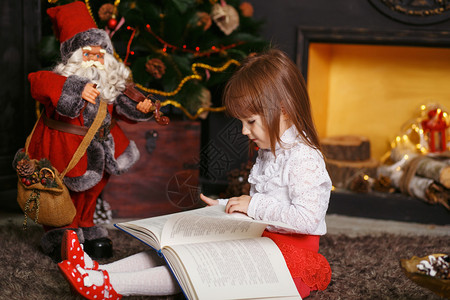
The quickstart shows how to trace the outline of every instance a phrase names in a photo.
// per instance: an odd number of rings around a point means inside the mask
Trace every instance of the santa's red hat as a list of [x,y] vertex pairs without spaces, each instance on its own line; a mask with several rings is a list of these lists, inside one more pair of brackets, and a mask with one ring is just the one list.
[[112,55],[113,49],[111,41],[108,35],[104,30],[98,29],[95,23],[86,7],[85,3],[80,1],[76,1],[68,4],[54,7],[47,9],[47,13],[50,17],[54,26],[55,35],[59,40],[61,44],[60,48],[62,60],[67,61],[73,52],[85,46],[100,46]]

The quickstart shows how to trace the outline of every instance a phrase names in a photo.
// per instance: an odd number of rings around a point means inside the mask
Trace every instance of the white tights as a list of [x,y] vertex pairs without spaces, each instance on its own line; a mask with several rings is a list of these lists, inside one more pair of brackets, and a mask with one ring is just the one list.
[[[109,264],[99,266],[99,270],[106,270],[110,276],[111,285],[117,293],[128,296],[133,295],[159,296],[164,295],[172,295],[181,291],[174,277],[162,258],[157,255],[155,251],[144,251]],[[89,276],[95,285],[103,285],[103,277],[101,272],[97,271],[87,270]],[[89,260],[88,256],[85,252],[86,264]]]

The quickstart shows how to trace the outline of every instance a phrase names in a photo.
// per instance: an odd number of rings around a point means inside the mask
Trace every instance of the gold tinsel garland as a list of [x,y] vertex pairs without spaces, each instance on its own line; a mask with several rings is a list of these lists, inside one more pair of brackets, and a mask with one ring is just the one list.
[[240,65],[238,61],[231,59],[225,63],[222,67],[213,67],[209,65],[201,63],[196,63],[192,64],[191,68],[193,75],[187,76],[181,80],[179,85],[174,91],[170,92],[166,92],[153,89],[146,88],[143,86],[137,83],[136,84],[137,87],[147,92],[167,97],[173,96],[177,94],[181,89],[185,83],[191,80],[201,80],[203,79],[196,69],[197,68],[201,68],[209,70],[213,72],[221,72],[228,68],[231,64]]

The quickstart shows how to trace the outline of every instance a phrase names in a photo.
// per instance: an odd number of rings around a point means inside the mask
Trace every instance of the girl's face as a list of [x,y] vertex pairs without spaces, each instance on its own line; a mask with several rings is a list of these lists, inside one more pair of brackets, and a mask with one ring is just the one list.
[[[254,142],[256,143],[259,148],[264,149],[270,149],[271,145],[270,142],[270,138],[268,129],[263,125],[261,115],[251,115],[250,117],[242,119],[238,119],[242,122],[242,134],[245,135]],[[280,129],[279,136],[281,137],[286,130],[291,126],[286,117],[286,116],[282,115],[280,121]]]
[[267,128],[263,125],[261,117],[258,115],[253,115],[244,119],[239,119],[242,123],[242,134],[245,135],[250,139],[257,144],[259,148],[264,149],[270,149],[270,139],[269,134]]

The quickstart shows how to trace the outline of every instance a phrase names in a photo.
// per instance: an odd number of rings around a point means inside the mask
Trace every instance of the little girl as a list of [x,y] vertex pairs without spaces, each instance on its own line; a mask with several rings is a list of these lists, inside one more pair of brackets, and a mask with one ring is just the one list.
[[[331,269],[326,259],[318,253],[320,236],[326,233],[325,217],[330,196],[331,184],[320,149],[319,139],[315,129],[311,114],[310,103],[303,77],[296,66],[285,53],[278,50],[269,50],[268,52],[249,57],[233,75],[224,89],[224,103],[230,115],[242,121],[242,133],[248,136],[260,148],[256,162],[249,176],[251,186],[250,195],[217,200],[201,195],[201,199],[209,205],[226,204],[226,213],[241,212],[257,220],[280,221],[295,227],[295,231],[273,226],[269,226],[263,235],[272,239],[278,246],[284,257],[292,277],[302,298],[308,297],[311,290],[325,290],[331,279]],[[154,251],[142,252],[107,265],[99,265],[88,257],[83,251],[74,232],[68,231],[64,238],[62,248],[64,261],[58,264],[65,277],[80,294],[89,299],[110,299],[117,299],[124,295],[169,295],[181,292],[169,269]]]
[[331,279],[331,269],[325,258],[318,253],[320,236],[326,233],[325,217],[328,206],[332,184],[326,169],[318,138],[312,118],[309,99],[303,77],[294,63],[280,50],[271,50],[265,53],[249,58],[231,78],[225,88],[223,100],[229,114],[242,122],[242,133],[247,136],[259,147],[258,157],[250,173],[248,180],[251,185],[250,195],[216,200],[201,195],[201,199],[209,205],[226,204],[226,213],[239,212],[244,213],[257,220],[280,221],[295,227],[295,231],[269,226],[263,235],[272,239],[277,245],[283,254],[294,281],[302,298],[308,297],[311,290],[325,290]]

